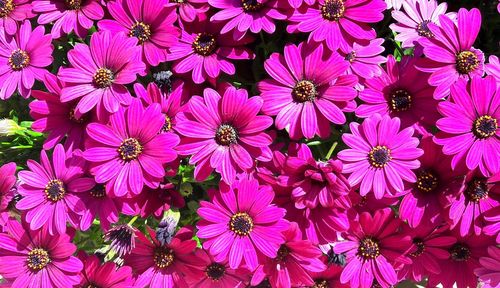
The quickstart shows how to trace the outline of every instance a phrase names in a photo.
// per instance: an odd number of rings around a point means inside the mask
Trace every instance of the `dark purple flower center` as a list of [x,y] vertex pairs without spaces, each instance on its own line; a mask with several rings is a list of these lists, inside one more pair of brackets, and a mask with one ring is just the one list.
[[243,212],[241,212],[234,214],[231,218],[229,224],[229,229],[235,233],[240,236],[246,236],[250,234],[250,233],[253,229],[254,223],[253,225],[253,220],[247,213]]
[[471,180],[468,184],[466,189],[465,190],[465,194],[469,200],[477,203],[478,202],[488,197],[488,187],[486,181],[486,179],[482,178],[476,178]]
[[429,20],[424,20],[417,25],[417,29],[416,30],[419,36],[430,38],[434,37],[428,26],[429,22],[430,23],[432,22]]
[[290,253],[291,252],[289,248],[286,245],[282,244],[279,249],[277,253],[277,255],[275,259],[277,262],[281,262],[285,261],[287,257]]
[[208,277],[213,280],[219,280],[224,276],[225,272],[225,266],[221,264],[214,262],[207,266],[205,272],[207,276]]
[[108,87],[111,86],[114,80],[114,74],[110,69],[104,68],[99,68],[96,72],[93,77],[93,81],[96,87],[103,89]]
[[379,241],[376,239],[372,237],[365,237],[360,241],[358,249],[358,255],[365,259],[365,260],[376,259],[380,254]]
[[104,198],[106,194],[104,185],[98,184],[92,189],[91,189],[89,193],[95,198]]
[[15,6],[13,2],[13,0],[0,0],[0,18],[2,18],[8,15],[13,11]]
[[475,120],[473,123],[473,129],[472,131],[475,136],[480,139],[485,139],[491,137],[495,135],[498,128],[498,126],[497,119],[492,117],[488,115],[483,115]]
[[166,268],[172,265],[175,259],[174,253],[172,249],[165,247],[157,247],[154,253],[154,257],[153,259],[156,266],[161,269]]
[[82,0],[65,0],[66,6],[68,10],[78,10],[80,9],[82,4]]
[[89,285],[88,283],[86,287],[85,285],[85,288],[100,288],[102,287],[95,285],[97,284],[91,283],[89,283]]
[[465,261],[466,261],[470,258],[471,254],[471,252],[468,246],[462,243],[456,243],[448,250],[450,254],[452,260],[460,262]]
[[50,180],[48,184],[46,186],[44,190],[47,199],[48,199],[54,202],[61,200],[64,196],[66,192],[64,184],[61,180],[56,179],[54,180]]
[[345,56],[345,60],[346,60],[352,63],[356,58],[356,51],[352,51]]
[[308,80],[302,80],[298,82],[297,82],[293,89],[292,90],[292,95],[295,101],[301,103],[308,101],[314,101],[316,98],[318,94],[316,87],[313,82],[312,82]]
[[193,41],[192,45],[194,52],[200,55],[207,56],[213,54],[216,48],[217,48],[216,41],[215,37],[211,34],[207,33],[199,33],[195,38],[194,43]]
[[439,183],[437,177],[432,173],[428,171],[421,171],[418,176],[417,179],[416,186],[417,184],[417,189],[422,192],[427,193],[434,191],[437,187]]
[[413,242],[417,249],[414,252],[410,253],[410,256],[414,257],[418,257],[418,256],[422,255],[425,249],[425,245],[422,239],[418,238],[414,238],[413,241]]
[[81,124],[87,121],[88,120],[85,114],[81,116],[79,117],[81,118],[76,118],[75,112],[75,108],[71,108],[73,109],[70,109],[68,117],[72,122],[79,124]]
[[19,49],[17,49],[13,51],[8,59],[9,64],[13,70],[18,71],[28,66],[30,62],[30,58],[26,51]]
[[144,43],[150,39],[151,33],[150,25],[146,24],[143,22],[136,22],[130,29],[129,36],[132,37],[136,37],[139,41],[140,44]]
[[377,146],[373,148],[372,149],[368,155],[369,161],[372,167],[378,168],[382,168],[392,159],[390,151],[386,146]]
[[257,0],[241,0],[242,2],[242,7],[245,12],[255,12],[260,10],[263,6],[263,4],[258,2]]
[[332,21],[337,21],[344,16],[345,9],[344,0],[325,0],[324,4],[321,7],[321,11],[323,18]]
[[309,288],[329,288],[330,286],[329,287],[329,282],[327,280],[323,279],[319,279],[315,280],[315,281],[314,285]]
[[412,99],[411,95],[405,90],[403,89],[399,89],[394,91],[390,94],[390,98],[389,101],[391,111],[396,112],[405,111],[409,109],[411,107]]
[[172,128],[172,120],[168,115],[164,114],[165,122],[163,126],[162,127],[161,132],[167,132],[171,130]]
[[462,74],[467,74],[474,71],[479,65],[479,60],[477,56],[474,52],[468,51],[463,51],[459,53],[458,53],[456,57],[456,67],[458,72]]
[[131,161],[137,159],[140,154],[142,153],[143,149],[143,148],[137,139],[133,138],[126,138],[121,144],[118,149],[118,153],[119,153],[122,160],[127,161]]
[[110,243],[111,248],[115,251],[121,256],[130,253],[135,246],[135,233],[134,228],[126,224],[120,225],[114,227],[107,231],[104,235],[104,240]]
[[221,124],[217,130],[215,139],[216,141],[219,145],[228,146],[237,142],[238,136],[236,129],[232,126],[228,124]]
[[28,254],[26,261],[28,268],[35,272],[39,271],[46,267],[49,263],[52,260],[50,260],[48,252],[45,250],[40,248],[36,248],[36,249],[31,250]]

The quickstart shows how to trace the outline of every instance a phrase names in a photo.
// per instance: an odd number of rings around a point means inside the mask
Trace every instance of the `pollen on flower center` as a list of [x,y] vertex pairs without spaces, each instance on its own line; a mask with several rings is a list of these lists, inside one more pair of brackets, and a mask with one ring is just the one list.
[[314,285],[309,288],[329,288],[330,286],[329,287],[329,282],[326,280],[322,279],[319,279],[315,280],[315,281]]
[[425,246],[423,240],[419,238],[415,238],[414,237],[413,242],[417,248],[417,250],[411,253],[410,252],[410,256],[414,257],[418,257],[418,256],[422,255],[425,249]]
[[89,193],[95,198],[104,198],[106,194],[104,186],[100,184],[97,184]]
[[119,153],[122,160],[127,161],[135,160],[142,152],[143,148],[137,139],[133,138],[126,138],[121,144],[118,149],[118,153]]
[[356,58],[356,51],[352,51],[345,56],[345,60],[349,61],[351,64]]
[[229,225],[230,230],[240,236],[246,236],[250,234],[250,233],[253,229],[253,220],[247,213],[243,212],[240,212],[233,215],[230,220]]
[[75,113],[75,108],[71,108],[73,109],[70,109],[68,117],[72,122],[80,124],[86,122],[87,118],[83,114],[80,118],[76,118]]
[[476,54],[470,51],[463,51],[459,53],[458,53],[456,57],[456,66],[459,73],[463,74],[467,74],[474,71],[479,65],[479,60]]
[[484,139],[488,138],[496,134],[496,130],[498,129],[498,124],[496,119],[488,115],[483,115],[475,120],[473,123],[473,133],[477,138]]
[[61,180],[55,179],[49,181],[44,190],[45,194],[47,198],[48,199],[54,202],[61,200],[64,196],[66,192],[64,185],[64,184]]
[[306,102],[307,101],[311,101],[315,100],[318,94],[317,90],[316,92],[316,87],[313,82],[312,82],[308,80],[302,80],[298,82],[297,82],[295,86],[292,90],[292,95],[295,100],[296,101],[300,103]]
[[165,120],[165,122],[163,126],[162,127],[161,132],[167,132],[171,130],[172,128],[172,120],[169,116],[165,114],[164,116]]
[[401,89],[397,89],[399,90],[393,91],[390,95],[390,107],[391,111],[395,112],[399,112],[408,110],[411,106],[412,102],[412,98],[410,94],[405,90]]
[[207,276],[208,277],[213,280],[218,280],[222,278],[224,276],[225,272],[225,266],[221,264],[214,262],[207,266],[205,272]]
[[211,54],[215,51],[216,47],[216,41],[215,37],[211,34],[207,33],[198,33],[192,45],[194,52],[195,52],[200,55],[207,56]]
[[39,248],[38,248],[31,250],[28,254],[27,261],[26,259],[27,265],[32,271],[36,272],[41,270],[47,266],[49,264],[50,260],[48,252],[46,250]]
[[390,151],[386,146],[377,146],[373,148],[372,149],[368,155],[369,161],[372,166],[376,168],[382,168],[392,159]]
[[325,0],[324,4],[321,7],[321,11],[323,18],[332,21],[337,21],[344,16],[345,11],[345,7],[344,0]]
[[286,245],[282,244],[279,249],[277,253],[277,255],[275,259],[276,261],[281,262],[285,260],[290,253],[290,250]]
[[166,268],[173,264],[175,257],[172,249],[167,248],[163,247],[160,247],[155,250],[154,255],[154,262],[157,267],[161,269]]
[[113,83],[114,79],[114,74],[110,69],[104,68],[99,68],[96,72],[93,77],[93,81],[96,86],[101,89],[109,87]]
[[238,138],[238,134],[235,128],[232,126],[228,124],[221,124],[217,130],[216,135],[216,142],[220,145],[228,146],[231,144],[237,143],[236,142]]
[[258,2],[257,0],[241,0],[243,9],[246,12],[255,12],[260,10],[263,6],[263,4]]
[[81,8],[82,0],[65,0],[66,5],[69,10],[77,10]]
[[88,284],[87,283],[87,287],[86,285],[85,288],[101,288],[101,287],[96,285],[92,283]]
[[138,38],[140,44],[141,44],[149,40],[151,33],[150,25],[146,24],[143,22],[136,22],[130,29],[129,36]]
[[20,70],[28,66],[30,62],[30,58],[26,51],[19,49],[17,49],[13,51],[8,59],[8,62],[12,69],[16,71]]
[[13,0],[0,0],[0,18],[2,18],[8,15],[13,11],[15,6],[13,2]]
[[465,194],[469,200],[477,203],[478,202],[488,197],[488,188],[485,179],[477,178],[469,182],[467,187],[465,191]]
[[424,20],[417,25],[417,29],[416,30],[419,36],[430,38],[433,38],[434,36],[430,30],[428,26],[429,22],[430,23],[432,22],[429,20]]
[[428,171],[422,171],[418,176],[416,184],[417,184],[417,189],[425,193],[434,191],[437,187],[439,182],[438,183],[438,178],[432,173]]
[[452,259],[452,260],[460,262],[465,261],[466,261],[470,258],[471,254],[470,248],[465,245],[466,244],[457,243],[456,244],[452,246],[449,250],[450,255]]
[[370,237],[364,237],[359,244],[358,251],[358,255],[365,259],[365,260],[376,259],[380,254],[380,250],[378,240],[374,238]]

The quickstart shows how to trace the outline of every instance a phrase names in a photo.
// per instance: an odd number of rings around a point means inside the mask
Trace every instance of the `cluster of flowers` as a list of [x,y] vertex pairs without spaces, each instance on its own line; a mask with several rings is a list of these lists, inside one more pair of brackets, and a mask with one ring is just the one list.
[[[6,287],[124,287],[364,287],[390,287],[405,280],[449,287],[476,287],[479,280],[487,287],[500,287],[500,63],[492,54],[487,62],[482,51],[473,47],[481,26],[481,13],[476,9],[447,12],[447,4],[431,0],[181,0],[171,3],[165,0],[0,0],[0,100],[16,94],[33,100],[29,105],[33,130],[47,134],[39,160],[27,160],[27,168],[17,173],[14,162],[0,167],[0,274]],[[288,34],[297,34],[297,43],[286,43],[283,50],[270,54],[263,64],[263,77],[256,82],[257,97],[236,86],[238,61],[255,59],[252,47],[257,35],[276,33],[278,21]],[[206,189],[206,199],[199,199],[198,221],[177,229],[177,222],[164,216],[167,210],[185,206],[178,183],[171,183],[181,166],[193,165],[196,182],[220,175],[219,187]],[[117,256],[112,262],[79,250],[71,239],[98,224]],[[411,55],[382,57],[384,39],[378,38],[371,25],[382,20],[388,8],[396,41]],[[325,160],[314,155],[306,139],[339,137]],[[73,34],[78,39],[64,55],[64,65],[52,71],[54,43],[63,43]],[[158,219],[142,229],[119,222],[122,215]],[[173,70],[154,73],[155,82],[143,84],[154,68],[167,62]]]

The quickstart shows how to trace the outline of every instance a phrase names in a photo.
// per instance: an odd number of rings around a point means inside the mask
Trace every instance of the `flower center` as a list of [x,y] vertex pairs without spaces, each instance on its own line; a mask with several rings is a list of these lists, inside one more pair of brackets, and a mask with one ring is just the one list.
[[77,10],[81,8],[82,0],[65,0],[66,6],[68,10]]
[[90,194],[95,198],[104,198],[106,194],[104,186],[100,184],[97,184],[91,191],[90,189]]
[[232,126],[228,124],[222,124],[218,129],[216,133],[216,142],[220,145],[228,146],[237,142],[238,136],[236,129]]
[[9,64],[13,70],[18,71],[28,66],[30,62],[30,58],[26,51],[19,49],[17,49],[13,51],[8,59]]
[[456,57],[457,61],[456,66],[459,73],[463,74],[467,74],[475,70],[479,65],[479,60],[476,54],[470,51],[463,51],[459,53],[458,53]]
[[166,268],[173,264],[175,258],[174,255],[173,250],[168,248],[162,247],[158,247],[154,253],[154,261],[156,266],[161,269]]
[[332,21],[337,21],[344,16],[345,9],[344,0],[325,0],[324,4],[321,8],[321,11],[323,18]]
[[327,280],[321,279],[317,279],[316,281],[315,279],[315,283],[312,287],[311,285],[311,288],[329,288],[330,286],[329,287],[329,282]]
[[27,261],[27,265],[31,270],[36,272],[41,270],[47,266],[49,264],[50,260],[48,253],[45,249],[38,248],[31,250],[28,254]]
[[151,33],[150,25],[146,24],[143,22],[136,22],[130,29],[129,36],[138,38],[139,42],[140,45],[150,39]]
[[368,157],[369,157],[369,161],[372,166],[376,168],[383,168],[392,158],[390,153],[390,149],[389,149],[385,146],[376,146],[370,151]]
[[277,253],[277,255],[275,259],[278,262],[283,262],[287,257],[290,253],[290,250],[286,245],[282,244],[279,249]]
[[292,95],[294,98],[296,102],[302,103],[307,101],[311,101],[315,100],[318,94],[315,87],[314,83],[308,80],[302,80],[298,82],[297,82],[293,89],[292,90]]
[[354,61],[356,58],[356,51],[352,51],[345,56],[345,60],[349,61],[350,63],[354,62]]
[[374,238],[370,237],[364,237],[366,238],[362,239],[359,245],[358,250],[358,255],[367,260],[373,259],[377,258],[380,254],[380,250],[378,242],[378,240]]
[[224,276],[225,272],[225,266],[221,264],[217,263],[213,262],[215,263],[212,263],[208,266],[207,267],[205,272],[208,277],[213,280],[218,280],[222,278]]
[[114,79],[114,74],[110,69],[104,68],[99,68],[96,72],[93,77],[93,81],[96,87],[103,89],[109,87],[113,83]]
[[258,2],[257,0],[241,0],[243,9],[246,12],[255,12],[259,10],[263,7],[263,4]]
[[169,116],[165,114],[164,116],[165,120],[165,122],[163,126],[162,127],[161,132],[167,132],[171,130],[172,128],[172,120]]
[[137,139],[133,138],[126,138],[121,144],[118,149],[118,153],[119,153],[122,160],[127,161],[135,160],[142,153],[143,149],[143,148]]
[[496,134],[496,129],[497,131],[498,127],[497,119],[492,117],[488,115],[483,115],[475,120],[473,124],[473,133],[477,138],[484,139],[488,138]]
[[469,182],[467,188],[466,187],[465,193],[469,200],[478,203],[479,201],[484,199],[488,197],[488,188],[485,179],[473,179],[473,180]]
[[430,38],[434,37],[428,26],[429,22],[430,23],[432,22],[429,20],[424,20],[417,25],[417,29],[416,30],[419,36]]
[[452,246],[449,250],[450,255],[453,260],[459,262],[466,261],[470,258],[471,254],[470,248],[465,245],[466,244],[457,243],[456,244]]
[[243,212],[240,212],[233,215],[230,220],[229,225],[230,230],[240,236],[246,236],[250,234],[250,233],[253,229],[253,220],[247,213]]
[[196,37],[192,45],[194,52],[200,55],[207,56],[211,54],[215,51],[216,47],[216,41],[215,37],[211,34],[207,33],[199,33]]
[[54,202],[61,200],[64,196],[66,192],[63,182],[57,179],[53,180],[50,180],[48,184],[46,186],[44,190],[46,197],[50,200]]
[[15,6],[13,2],[13,0],[0,0],[0,18],[2,18],[8,15],[13,11]]
[[82,124],[82,123],[86,122],[87,119],[88,118],[84,116],[86,115],[82,115],[80,118],[76,118],[75,113],[75,108],[72,108],[69,112],[68,118],[73,122],[78,124]]
[[417,248],[418,249],[414,252],[410,253],[410,256],[414,257],[418,257],[418,256],[422,255],[425,249],[425,246],[423,240],[419,238],[415,238],[414,237],[413,242]]
[[426,171],[422,171],[418,176],[417,181],[417,189],[420,191],[425,193],[434,191],[437,188],[438,184],[438,179],[435,175],[430,172]]
[[186,2],[183,0],[170,0],[171,4],[172,3],[182,4]]
[[101,288],[101,287],[96,285],[92,283],[88,284],[87,283],[87,287],[86,285],[85,288]]
[[412,98],[410,94],[405,90],[401,89],[397,89],[399,90],[393,91],[390,95],[390,107],[391,111],[396,112],[404,111],[408,110],[411,106]]

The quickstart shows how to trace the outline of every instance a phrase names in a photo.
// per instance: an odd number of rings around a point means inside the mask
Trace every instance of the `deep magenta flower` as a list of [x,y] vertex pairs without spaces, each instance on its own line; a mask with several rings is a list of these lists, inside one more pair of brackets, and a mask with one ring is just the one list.
[[78,37],[83,38],[87,35],[88,30],[94,25],[94,21],[102,19],[104,16],[104,11],[98,0],[36,0],[32,2],[33,12],[39,14],[38,23],[44,25],[54,22],[51,33],[53,39],[60,38],[64,34],[68,34],[73,31]]
[[16,169],[16,165],[13,161],[0,166],[0,212],[6,211],[7,208],[14,195],[12,189],[16,183],[16,175],[15,177]]
[[489,58],[488,64],[485,65],[485,70],[487,75],[489,75],[494,76],[497,82],[497,86],[498,85],[500,84],[500,63],[498,57],[494,55],[491,55]]
[[478,168],[484,176],[490,176],[500,171],[500,163],[498,153],[500,149],[500,112],[498,108],[500,101],[500,87],[496,87],[496,80],[488,75],[486,78],[474,77],[470,83],[462,79],[458,80],[456,84],[451,87],[451,100],[439,103],[438,110],[444,116],[436,122],[436,126],[443,132],[436,135],[434,140],[437,144],[442,145],[444,154],[453,156],[451,164],[454,169],[463,162],[471,170]]
[[450,91],[450,88],[459,78],[468,79],[474,76],[482,76],[484,72],[484,54],[479,50],[472,47],[475,41],[481,25],[481,15],[479,10],[475,8],[468,11],[462,7],[458,12],[456,24],[448,15],[439,15],[439,25],[432,23],[428,23],[427,27],[434,36],[433,38],[428,38],[420,37],[419,42],[424,48],[424,55],[427,57],[418,64],[418,68],[426,72],[432,73],[429,79],[429,84],[436,87],[434,94],[434,99],[441,99],[447,97]]
[[406,255],[411,246],[411,237],[400,233],[399,231],[402,221],[394,217],[394,213],[388,208],[380,210],[376,211],[372,216],[369,212],[362,213],[359,217],[359,221],[352,221],[351,229],[346,232],[345,242],[337,243],[334,248],[335,253],[346,253],[347,259],[347,264],[342,272],[340,279],[342,283],[350,283],[351,287],[355,287],[367,288],[372,287],[374,280],[383,287],[389,287],[396,284],[398,280],[395,268],[402,263],[412,263]]
[[79,229],[84,231],[90,228],[93,222],[98,216],[101,227],[104,231],[109,230],[111,223],[116,223],[119,219],[119,213],[121,206],[121,202],[115,198],[110,198],[106,193],[105,188],[102,184],[97,184],[91,189],[78,195],[83,203],[84,204],[84,208],[81,219]]
[[479,258],[479,262],[481,267],[476,269],[475,273],[479,278],[485,284],[484,288],[492,288],[500,286],[500,248],[496,246],[489,246],[488,249],[488,256]]
[[44,26],[39,26],[32,31],[30,22],[27,20],[22,23],[18,33],[12,37],[5,34],[5,29],[0,29],[0,83],[2,83],[0,90],[0,99],[3,100],[10,98],[15,91],[25,98],[29,97],[35,80],[43,80],[45,75],[48,71],[44,68],[52,63],[53,60],[52,55],[53,47],[51,43],[51,39],[49,35],[44,35],[45,31]]
[[354,87],[358,79],[352,75],[343,75],[349,66],[348,60],[347,62],[334,51],[331,56],[323,52],[323,45],[312,45],[304,42],[298,45],[288,44],[285,48],[283,55],[274,52],[264,64],[265,69],[272,79],[266,79],[258,83],[258,88],[264,101],[262,111],[268,115],[276,116],[275,125],[277,129],[287,129],[292,139],[307,138],[312,138],[316,135],[326,139],[330,134],[330,122],[337,124],[345,124],[346,118],[343,111],[351,111],[355,104],[354,99],[358,95]]
[[210,88],[205,89],[203,97],[193,96],[188,103],[189,111],[178,113],[176,129],[183,137],[177,149],[181,155],[193,155],[188,162],[196,165],[194,173],[197,180],[205,180],[214,169],[221,174],[223,181],[229,184],[233,182],[237,173],[248,171],[254,166],[254,159],[262,161],[270,161],[272,156],[269,146],[273,139],[264,131],[272,125],[272,120],[269,116],[257,115],[261,108],[263,101],[259,96],[248,98],[247,90],[230,87],[225,90],[222,97],[214,90]]
[[380,38],[371,40],[367,45],[361,45],[356,42],[352,44],[352,47],[344,48],[346,50],[340,52],[341,56],[344,56],[347,61],[349,61],[350,65],[348,71],[350,74],[354,74],[362,78],[370,79],[376,76],[380,76],[382,72],[380,65],[386,62],[386,58],[380,54],[386,49],[382,46],[384,39]]
[[113,261],[102,263],[96,255],[88,255],[83,252],[78,254],[78,258],[83,262],[83,269],[80,276],[80,283],[75,287],[95,287],[118,288],[132,288],[133,284],[132,271],[130,267],[126,266],[117,267],[117,266]]
[[114,20],[107,19],[99,21],[98,26],[100,30],[108,30],[114,34],[122,32],[130,37],[137,38],[137,43],[141,46],[143,62],[156,67],[160,63],[166,61],[167,57],[166,49],[176,44],[179,33],[179,29],[173,25],[177,18],[174,5],[167,5],[169,1],[161,0],[119,0],[108,3],[107,6],[109,12]]
[[90,47],[80,43],[76,44],[72,50],[68,52],[68,58],[73,68],[60,69],[58,78],[67,84],[61,91],[61,102],[67,102],[80,99],[75,108],[79,114],[83,114],[97,107],[98,116],[103,117],[105,110],[111,113],[116,112],[120,106],[130,104],[131,96],[125,85],[134,82],[136,78],[136,74],[144,71],[145,65],[141,60],[140,47],[136,46],[137,41],[136,37],[128,37],[122,33],[111,34],[107,31],[92,34],[90,41]]
[[66,234],[60,234],[50,235],[47,226],[43,226],[40,230],[32,230],[27,223],[21,224],[12,218],[7,221],[7,229],[6,233],[0,233],[0,274],[5,278],[12,281],[12,284],[8,286],[13,288],[40,287],[50,287],[71,288],[78,284],[80,279],[78,273],[82,270],[83,266],[80,260],[72,255],[78,247],[71,243],[70,237]]
[[419,126],[430,127],[434,125],[439,116],[437,109],[438,100],[433,99],[434,87],[429,85],[427,81],[429,74],[419,71],[414,66],[418,58],[404,56],[401,62],[397,62],[393,56],[389,55],[387,59],[386,67],[380,76],[370,79],[365,79],[364,83],[365,89],[359,93],[359,98],[365,103],[360,105],[356,110],[356,115],[363,118],[368,117],[376,113],[393,117],[399,117],[401,120],[402,127]]
[[98,183],[106,183],[106,191],[111,195],[120,197],[128,194],[135,195],[139,194],[145,185],[151,188],[156,188],[163,179],[165,172],[163,165],[176,159],[178,153],[173,149],[179,142],[179,137],[172,133],[159,133],[166,122],[158,104],[153,104],[145,109],[139,99],[134,99],[128,108],[120,108],[117,113],[110,116],[110,124],[92,123],[87,126],[88,136],[94,141],[89,143],[83,157],[94,164],[90,170]]
[[47,227],[48,232],[52,235],[59,233],[64,234],[66,230],[66,221],[70,222],[73,227],[77,227],[79,223],[81,214],[83,210],[83,204],[77,194],[88,191],[96,185],[92,178],[84,177],[85,161],[81,156],[81,151],[77,150],[73,151],[65,151],[62,145],[58,144],[54,149],[52,160],[51,162],[43,149],[40,156],[41,160],[40,164],[30,159],[26,162],[29,169],[19,172],[19,177],[21,184],[18,189],[19,194],[24,197],[15,205],[18,210],[26,211],[25,218],[33,230],[43,227]]
[[220,262],[228,260],[230,268],[235,269],[241,265],[244,257],[246,265],[250,270],[254,270],[258,264],[258,256],[257,252],[271,258],[275,258],[280,245],[284,243],[284,239],[280,232],[288,229],[288,222],[282,219],[286,211],[271,204],[275,194],[269,186],[259,186],[258,180],[243,178],[229,187],[228,191],[211,191],[211,202],[202,201],[197,212],[202,219],[197,223],[198,231],[197,236],[205,240],[202,245],[213,256],[216,261]]
[[412,137],[414,130],[411,126],[400,131],[400,118],[391,118],[387,115],[383,116],[375,114],[371,117],[365,119],[361,125],[354,122],[350,124],[351,134],[342,134],[342,141],[351,148],[338,152],[338,158],[344,162],[343,172],[350,174],[348,179],[353,187],[360,183],[360,195],[364,196],[372,191],[377,199],[381,199],[385,195],[396,195],[404,191],[404,181],[412,183],[416,182],[417,178],[412,170],[420,167],[420,163],[417,159],[424,153],[417,147],[419,143],[418,138]]
[[485,221],[485,226],[483,227],[483,231],[485,235],[489,235],[495,237],[496,235],[496,242],[500,244],[500,206],[498,206],[492,209],[491,209],[485,213],[484,213],[483,217]]
[[122,213],[129,215],[139,215],[144,218],[151,216],[153,216],[158,219],[162,218],[165,211],[167,211],[172,207],[181,208],[185,206],[185,202],[183,197],[172,183],[165,183],[167,184],[162,184],[156,189],[152,189],[147,187],[139,194],[131,198],[124,199]]
[[4,0],[0,9],[0,28],[5,31],[5,34],[10,35],[14,35],[18,32],[19,26],[19,22],[23,22],[25,19],[29,19],[34,17],[35,15],[32,11],[32,5],[29,0]]
[[344,267],[334,264],[328,262],[328,257],[322,256],[320,259],[326,264],[328,265],[324,271],[320,272],[311,272],[309,273],[314,282],[316,284],[310,287],[333,288],[349,288],[349,284],[344,284],[340,282],[340,278],[343,268]]
[[208,11],[210,7],[206,0],[177,0],[173,3],[177,8],[177,13],[182,21],[188,22],[192,22],[196,20],[198,15],[204,15]]

